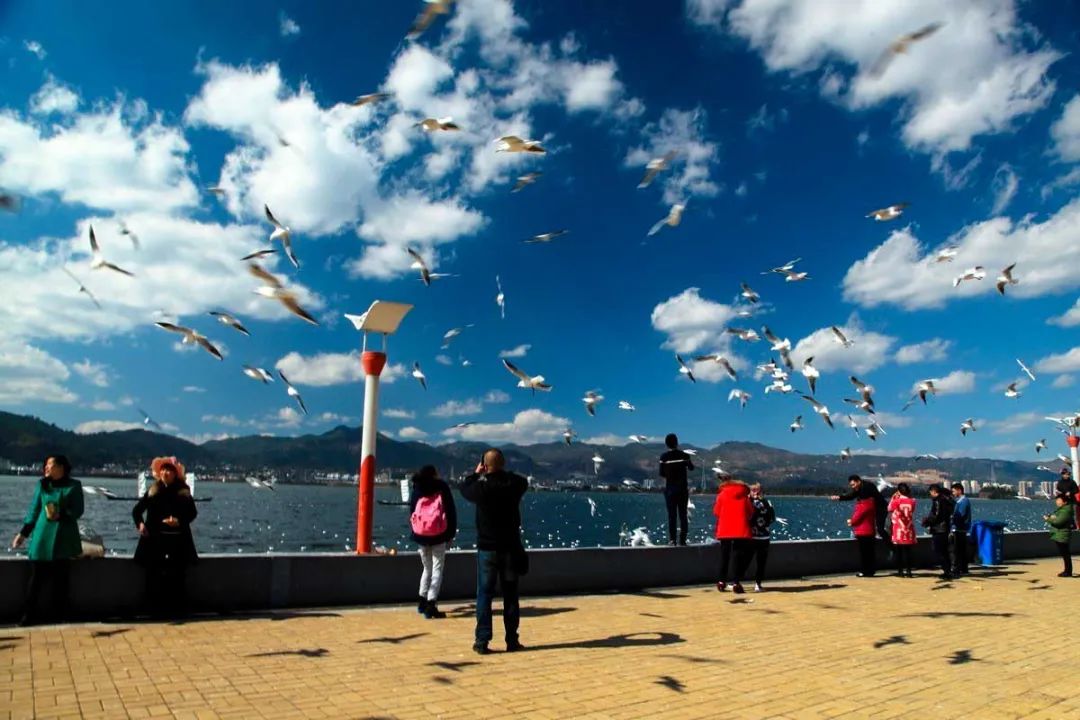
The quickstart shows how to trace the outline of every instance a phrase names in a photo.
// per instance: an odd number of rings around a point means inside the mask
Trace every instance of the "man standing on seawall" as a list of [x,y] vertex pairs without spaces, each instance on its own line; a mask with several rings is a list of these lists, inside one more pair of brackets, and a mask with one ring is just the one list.
[[676,513],[678,517],[679,528],[678,543],[681,547],[687,545],[688,523],[687,511],[689,498],[687,474],[694,469],[689,455],[678,448],[678,437],[672,432],[665,437],[665,444],[668,449],[660,458],[659,474],[666,482],[664,493],[668,517],[669,541],[671,545],[676,545]]
[[953,576],[968,575],[968,558],[967,541],[971,526],[971,502],[965,495],[963,485],[959,483],[953,483],[951,487],[952,493],[955,500],[952,520],[954,532],[954,549]]
[[527,571],[527,561],[520,535],[521,520],[519,503],[529,485],[525,478],[505,470],[505,459],[500,450],[492,449],[485,453],[474,474],[468,477],[461,488],[462,497],[476,504],[477,549],[477,588],[475,641],[472,649],[479,654],[488,654],[492,634],[492,604],[497,579],[501,587],[506,645],[507,653],[524,649],[518,638],[520,616],[518,578]]

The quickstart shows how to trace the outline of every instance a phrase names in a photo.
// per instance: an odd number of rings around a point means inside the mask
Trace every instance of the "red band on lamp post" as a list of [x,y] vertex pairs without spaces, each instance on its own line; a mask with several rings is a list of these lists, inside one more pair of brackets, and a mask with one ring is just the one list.
[[1071,435],[1066,437],[1067,442],[1070,448],[1075,448],[1080,447],[1080,436],[1075,436]]
[[366,351],[362,353],[361,359],[362,367],[366,375],[371,375],[380,376],[385,366],[387,358],[385,353],[374,351]]

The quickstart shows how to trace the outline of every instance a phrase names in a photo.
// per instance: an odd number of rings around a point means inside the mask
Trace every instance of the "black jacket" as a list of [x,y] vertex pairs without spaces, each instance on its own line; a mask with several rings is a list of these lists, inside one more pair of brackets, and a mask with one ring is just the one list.
[[[150,565],[159,563],[167,558],[174,562],[191,563],[198,559],[190,527],[198,514],[190,489],[176,481],[170,486],[156,481],[135,505],[132,514],[135,525],[144,524],[148,535],[139,539],[134,558],[139,564]],[[171,516],[177,518],[180,524],[173,529],[162,521]]]
[[666,480],[665,492],[671,492],[688,493],[688,473],[694,469],[690,456],[682,450],[675,449],[664,452],[661,457],[659,467],[659,475]]
[[485,474],[473,474],[467,478],[461,488],[462,497],[476,504],[477,547],[481,550],[509,552],[521,550],[520,528],[521,524],[520,501],[528,487],[527,479],[516,474],[503,470]]
[[1077,499],[1078,487],[1076,481],[1071,479],[1063,479],[1059,480],[1056,485],[1056,492],[1060,494],[1066,494],[1068,503],[1075,503]]
[[455,537],[457,530],[457,516],[455,503],[451,489],[443,479],[415,476],[412,478],[409,502],[410,516],[415,510],[420,498],[441,494],[443,507],[446,516],[447,524],[447,530],[438,536],[421,536],[411,532],[411,539],[420,545],[429,546],[443,543],[447,543]]
[[863,480],[860,483],[858,488],[847,493],[840,494],[837,498],[841,501],[848,501],[860,499],[872,498],[874,502],[875,514],[879,526],[884,520],[887,509],[887,504],[880,491],[874,483]]
[[753,507],[753,514],[750,521],[752,537],[758,540],[769,540],[771,537],[771,531],[770,527],[776,518],[775,511],[768,499],[763,497],[755,499],[751,496],[751,503]]
[[943,493],[932,499],[932,504],[930,513],[923,519],[922,525],[929,530],[931,534],[947,534],[950,529],[950,524],[954,507],[952,500]]

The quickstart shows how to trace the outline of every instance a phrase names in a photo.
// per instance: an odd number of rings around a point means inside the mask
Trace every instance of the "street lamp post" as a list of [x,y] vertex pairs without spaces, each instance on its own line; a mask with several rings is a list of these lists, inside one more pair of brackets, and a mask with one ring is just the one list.
[[[386,350],[388,337],[395,332],[406,314],[412,309],[412,305],[391,302],[375,301],[363,315],[344,315],[363,335],[361,363],[365,373],[365,393],[362,432],[361,457],[358,480],[358,506],[356,540],[356,554],[370,553],[372,549],[372,538],[378,406],[379,379],[387,361]],[[382,351],[367,350],[367,340],[370,333],[382,334]]]

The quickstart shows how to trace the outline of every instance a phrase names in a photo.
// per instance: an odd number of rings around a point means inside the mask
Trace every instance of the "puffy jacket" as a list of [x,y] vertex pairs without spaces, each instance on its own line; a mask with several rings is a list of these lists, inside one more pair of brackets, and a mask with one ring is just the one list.
[[1071,529],[1073,522],[1073,513],[1072,508],[1068,503],[1059,507],[1050,515],[1046,521],[1052,528],[1050,535],[1052,541],[1062,543],[1068,543],[1070,539]]
[[851,529],[856,537],[873,537],[876,533],[876,506],[873,498],[864,498],[856,500],[851,520]]
[[753,507],[749,498],[749,489],[744,483],[733,481],[722,484],[718,491],[713,511],[717,519],[715,534],[716,539],[747,539],[752,537],[750,520],[753,514]]
[[888,508],[891,514],[892,526],[891,535],[892,543],[899,545],[912,545],[916,543],[916,534],[914,524],[914,519],[916,508],[916,503],[915,499],[896,493],[891,496]]
[[931,534],[946,534],[949,532],[953,511],[953,503],[951,499],[943,494],[939,494],[938,496],[932,499],[932,505],[930,514],[923,519],[922,525],[929,530]]

